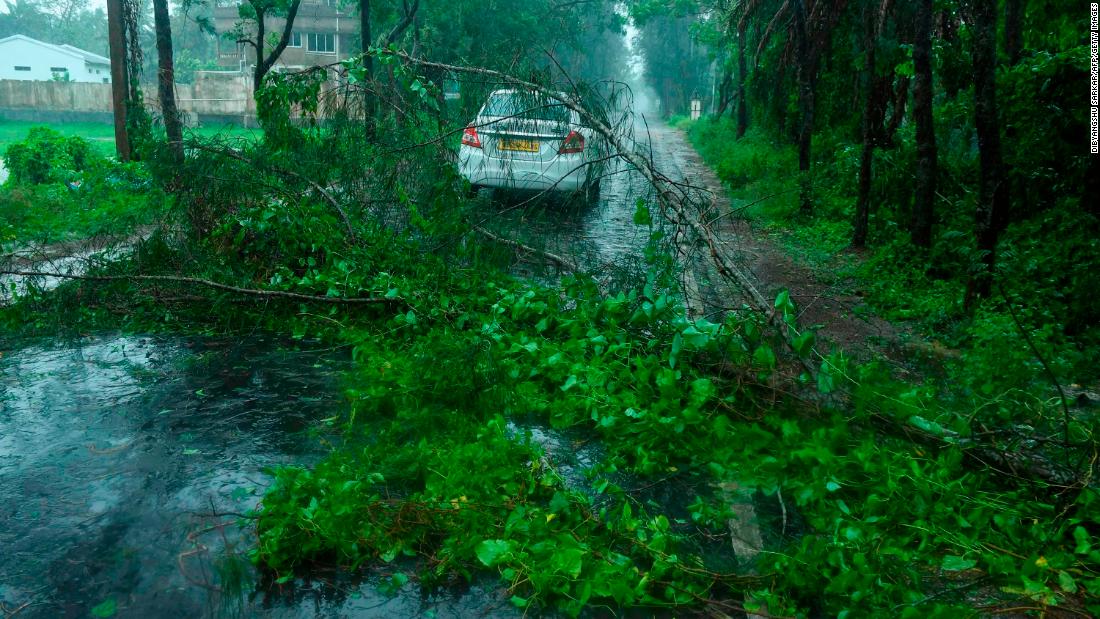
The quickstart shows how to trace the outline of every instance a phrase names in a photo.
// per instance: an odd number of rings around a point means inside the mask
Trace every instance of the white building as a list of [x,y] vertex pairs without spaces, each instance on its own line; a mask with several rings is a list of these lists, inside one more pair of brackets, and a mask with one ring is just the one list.
[[68,45],[56,45],[47,43],[19,34],[0,39],[0,79],[45,81],[54,80],[85,82],[110,83],[110,62],[108,58]]

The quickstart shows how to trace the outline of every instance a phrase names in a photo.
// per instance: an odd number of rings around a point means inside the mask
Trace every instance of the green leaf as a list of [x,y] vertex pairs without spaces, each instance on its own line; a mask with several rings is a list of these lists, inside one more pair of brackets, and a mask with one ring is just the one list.
[[1075,581],[1071,575],[1065,571],[1061,571],[1058,575],[1059,585],[1066,593],[1075,593],[1077,590],[1077,586]]
[[512,542],[505,540],[484,540],[475,548],[475,553],[478,559],[486,566],[491,567],[500,561],[502,557],[510,553],[512,548]]
[[909,422],[916,427],[933,434],[943,436],[945,433],[943,426],[936,422],[928,420],[920,416],[913,415],[909,418]]
[[1085,527],[1078,525],[1074,531],[1074,537],[1076,542],[1075,553],[1080,554],[1088,554],[1091,548],[1089,533]]
[[633,223],[640,226],[643,225],[648,226],[652,224],[651,215],[649,209],[644,200],[639,199],[636,203],[636,209],[633,216]]
[[680,333],[677,333],[672,340],[671,349],[669,359],[669,366],[674,369],[677,362],[678,356],[682,349],[683,339]]
[[941,567],[946,571],[962,571],[972,568],[977,564],[977,560],[966,559],[962,557],[951,555],[947,555],[942,559]]
[[575,548],[560,551],[554,555],[553,564],[554,568],[558,571],[569,575],[573,578],[577,578],[581,573],[583,566],[583,559],[584,553],[582,549]]
[[775,369],[777,362],[777,358],[770,346],[762,345],[757,347],[753,354],[754,361],[757,365],[769,370]]
[[785,308],[789,305],[790,301],[790,296],[788,290],[784,289],[777,296],[774,305],[777,309]]
[[529,603],[529,599],[521,597],[517,595],[513,595],[510,600],[516,607],[521,608],[525,608]]
[[815,334],[811,331],[805,331],[793,340],[793,347],[799,356],[806,357],[812,349],[815,342]]
[[117,604],[114,598],[108,598],[91,609],[90,612],[93,617],[100,618],[104,618],[113,617],[117,611]]

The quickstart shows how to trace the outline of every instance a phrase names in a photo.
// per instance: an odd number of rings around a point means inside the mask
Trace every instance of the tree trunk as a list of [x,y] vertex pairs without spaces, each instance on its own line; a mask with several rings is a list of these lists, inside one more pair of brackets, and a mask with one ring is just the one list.
[[931,53],[932,0],[918,0],[913,55],[915,75],[913,93],[913,115],[915,120],[917,157],[915,197],[910,230],[913,244],[928,249],[931,245],[937,170],[937,155],[932,104],[933,95]]
[[264,53],[265,46],[266,28],[264,21],[266,11],[257,9],[257,34],[255,45],[257,57],[254,73],[253,93],[257,93],[261,88],[263,79],[273,66],[289,43],[293,30],[293,25],[302,0],[293,0],[287,12],[283,31],[279,41],[269,54]]
[[890,121],[885,128],[883,137],[884,145],[893,147],[895,143],[894,140],[897,131],[905,115],[905,110],[908,98],[909,90],[910,78],[906,76],[902,76],[897,79],[897,83],[894,92],[893,104]]
[[873,171],[872,167],[875,138],[874,126],[876,90],[876,60],[877,34],[876,21],[873,13],[869,10],[865,20],[865,63],[862,79],[864,101],[861,125],[862,148],[858,181],[858,192],[852,246],[858,248],[866,247],[869,223],[870,197]]
[[737,36],[738,58],[737,95],[737,139],[741,139],[745,134],[747,130],[749,119],[749,114],[746,89],[747,71],[745,36],[745,30],[743,26],[739,29]]
[[1022,45],[1022,21],[1024,8],[1022,0],[1005,0],[1004,49],[1007,56],[1009,67],[1019,62]]
[[176,162],[183,162],[184,155],[182,139],[182,129],[174,94],[174,72],[172,34],[167,0],[153,0],[154,17],[158,58],[158,86],[163,120],[167,135],[169,150]]
[[733,84],[733,78],[732,71],[727,68],[723,73],[723,77],[721,83],[718,87],[718,99],[713,113],[715,117],[720,117],[724,115],[729,107],[734,95],[731,92]]
[[131,151],[126,119],[128,94],[128,83],[127,57],[123,21],[123,0],[107,0],[108,20],[108,32],[111,64],[110,68],[116,151],[119,161],[130,161]]
[[813,215],[812,180],[810,176],[812,148],[812,137],[814,118],[814,94],[816,78],[816,60],[810,49],[807,30],[805,5],[803,0],[795,0],[793,4],[796,42],[796,51],[798,58],[797,78],[799,97],[799,120],[798,138],[800,193],[800,211],[802,215]]
[[978,141],[980,169],[979,191],[975,222],[978,249],[983,253],[983,270],[973,276],[968,287],[966,306],[971,309],[975,300],[990,293],[996,261],[995,252],[1000,233],[1006,224],[1008,198],[1001,149],[1000,131],[995,82],[996,58],[996,0],[971,0],[971,18],[973,23],[972,62],[975,84],[975,125]]

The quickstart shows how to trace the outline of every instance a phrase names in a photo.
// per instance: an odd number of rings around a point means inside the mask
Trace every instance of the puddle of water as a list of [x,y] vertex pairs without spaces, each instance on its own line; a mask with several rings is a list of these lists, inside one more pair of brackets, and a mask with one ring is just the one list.
[[[241,554],[254,542],[248,527],[238,527],[238,516],[254,508],[270,480],[264,468],[282,464],[310,465],[328,452],[327,437],[311,429],[344,409],[340,377],[349,364],[345,353],[284,350],[275,343],[251,338],[247,342],[104,336],[67,344],[48,341],[0,342],[0,567],[0,610],[22,609],[18,618],[90,617],[94,611],[119,617],[274,617],[356,616],[521,617],[493,578],[462,589],[424,593],[412,582],[395,593],[385,588],[388,572],[356,576],[316,574],[310,582],[255,587],[256,576]],[[243,592],[223,595],[216,564],[232,557],[240,569]]]

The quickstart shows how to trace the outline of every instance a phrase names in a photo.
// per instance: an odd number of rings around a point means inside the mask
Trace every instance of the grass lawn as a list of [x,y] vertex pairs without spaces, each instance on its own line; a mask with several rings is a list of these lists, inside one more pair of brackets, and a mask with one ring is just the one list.
[[[106,156],[113,156],[115,152],[113,125],[104,123],[71,123],[55,124],[18,121],[0,120],[0,157],[10,144],[24,139],[31,128],[38,126],[46,126],[66,136],[78,136],[89,140],[98,152]],[[259,136],[260,129],[249,129],[231,125],[185,129],[185,136],[189,133],[200,136],[207,137],[218,135],[233,136]]]

